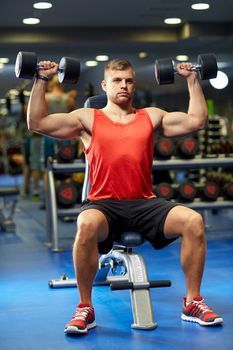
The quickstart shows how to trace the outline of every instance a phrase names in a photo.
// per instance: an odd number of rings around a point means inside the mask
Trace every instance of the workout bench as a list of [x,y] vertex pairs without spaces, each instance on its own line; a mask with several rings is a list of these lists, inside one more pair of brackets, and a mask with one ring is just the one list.
[[[133,248],[139,246],[145,242],[142,236],[139,232],[123,232],[119,242],[115,242],[113,248],[108,254],[102,255],[99,259],[99,268],[93,285],[110,285],[111,290],[117,290],[130,289],[131,303],[133,318],[134,323],[130,326],[135,329],[142,329],[147,330],[156,328],[157,324],[155,320],[151,301],[150,288],[163,287],[167,287],[171,286],[171,280],[156,280],[152,281],[148,280],[147,268],[144,259],[140,254],[133,252]],[[73,278],[69,279],[64,272],[60,279],[48,281],[51,288],[58,288],[73,287],[77,286],[76,279]],[[106,104],[107,100],[105,95],[89,97],[85,104],[85,107],[98,108],[103,108]],[[90,189],[89,174],[89,167],[86,159],[85,177],[82,194],[82,200],[86,199]]]

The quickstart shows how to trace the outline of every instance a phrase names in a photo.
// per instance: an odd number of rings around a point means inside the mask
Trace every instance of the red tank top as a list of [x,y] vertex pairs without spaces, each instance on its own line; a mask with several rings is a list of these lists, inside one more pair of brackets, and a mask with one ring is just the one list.
[[91,189],[87,199],[96,200],[109,198],[114,199],[133,199],[150,198],[155,197],[152,191],[152,183],[151,179],[152,175],[153,147],[153,128],[151,120],[145,109],[140,109],[136,110],[135,118],[129,122],[125,124],[114,122],[101,110],[94,109],[94,119],[92,131],[92,140],[90,146],[85,150],[90,168],[90,177]]

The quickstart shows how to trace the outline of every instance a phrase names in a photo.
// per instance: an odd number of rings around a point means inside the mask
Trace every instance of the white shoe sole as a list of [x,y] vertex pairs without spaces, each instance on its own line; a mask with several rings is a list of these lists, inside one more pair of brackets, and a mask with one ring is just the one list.
[[87,328],[83,329],[79,329],[77,326],[73,325],[67,326],[64,330],[65,333],[68,334],[81,334],[79,335],[83,334],[83,335],[87,333],[88,331],[89,330],[96,327],[96,323],[95,321],[93,322],[92,323],[87,325]]
[[223,323],[223,319],[221,317],[217,318],[213,321],[211,322],[207,322],[203,321],[198,318],[189,316],[186,316],[186,315],[182,313],[181,316],[182,320],[190,322],[193,322],[198,323],[203,326],[213,326],[218,325]]

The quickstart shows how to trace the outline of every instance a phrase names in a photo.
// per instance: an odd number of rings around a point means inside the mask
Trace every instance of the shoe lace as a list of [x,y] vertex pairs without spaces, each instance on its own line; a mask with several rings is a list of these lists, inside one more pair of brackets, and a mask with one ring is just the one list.
[[86,321],[86,320],[88,316],[88,312],[89,314],[90,308],[88,307],[86,308],[77,308],[77,309],[73,317],[73,319],[80,319],[84,321]]
[[212,309],[211,309],[204,303],[204,299],[200,301],[195,301],[194,299],[193,303],[195,304],[195,310],[197,314],[198,310],[200,312],[201,310],[201,313],[213,312]]

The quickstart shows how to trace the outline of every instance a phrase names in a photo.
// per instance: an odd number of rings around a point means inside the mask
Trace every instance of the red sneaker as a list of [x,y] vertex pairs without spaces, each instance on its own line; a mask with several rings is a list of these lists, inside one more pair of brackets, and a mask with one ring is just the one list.
[[222,323],[223,323],[223,318],[219,315],[215,313],[204,303],[204,299],[200,296],[198,296],[194,298],[192,302],[187,305],[186,304],[186,297],[184,297],[183,306],[183,308],[181,318],[186,321],[196,322],[203,326],[209,326],[218,325]]
[[95,318],[94,308],[87,304],[79,304],[73,317],[71,321],[66,324],[64,331],[67,334],[85,334],[89,331],[88,330],[93,328],[96,327]]

